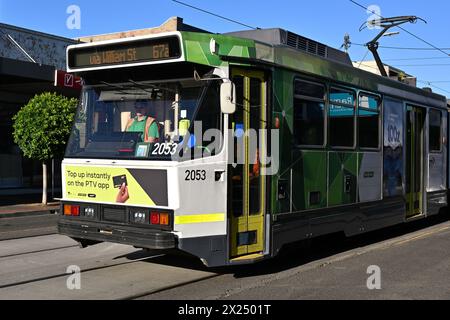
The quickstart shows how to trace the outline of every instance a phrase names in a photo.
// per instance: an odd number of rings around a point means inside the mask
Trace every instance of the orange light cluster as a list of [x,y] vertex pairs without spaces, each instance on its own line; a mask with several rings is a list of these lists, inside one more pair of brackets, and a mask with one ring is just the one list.
[[150,221],[152,225],[162,225],[167,226],[171,223],[170,222],[169,214],[165,213],[152,212],[151,215]]
[[76,217],[80,216],[80,206],[70,205],[64,205],[64,215],[67,216],[76,216]]

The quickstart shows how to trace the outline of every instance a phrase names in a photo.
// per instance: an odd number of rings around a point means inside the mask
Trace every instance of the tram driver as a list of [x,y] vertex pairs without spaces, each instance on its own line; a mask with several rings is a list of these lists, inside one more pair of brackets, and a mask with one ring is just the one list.
[[130,119],[126,127],[126,132],[137,132],[142,133],[142,141],[145,143],[157,143],[159,140],[159,128],[157,120],[148,115],[148,104],[146,100],[141,100],[135,102],[135,109],[136,115],[134,118]]

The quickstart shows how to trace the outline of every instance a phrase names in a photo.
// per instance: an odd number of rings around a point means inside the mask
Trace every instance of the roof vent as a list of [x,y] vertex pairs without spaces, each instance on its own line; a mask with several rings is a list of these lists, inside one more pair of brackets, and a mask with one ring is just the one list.
[[317,42],[295,34],[291,32],[287,32],[287,45],[296,49],[300,50],[305,51],[312,54],[317,55],[324,57],[327,57],[327,47],[324,45]]
[[338,62],[353,66],[350,58],[348,54],[339,50],[327,46],[318,42],[285,30],[276,28],[277,29],[263,29],[228,33],[227,35],[250,39],[266,43],[271,45],[278,46],[282,45],[291,47],[297,50],[305,52]]

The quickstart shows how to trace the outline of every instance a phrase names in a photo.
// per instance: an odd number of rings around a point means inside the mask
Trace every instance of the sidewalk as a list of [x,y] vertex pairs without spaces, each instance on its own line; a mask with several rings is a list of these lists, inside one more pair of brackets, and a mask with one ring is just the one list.
[[46,207],[40,203],[42,196],[43,195],[32,192],[27,192],[20,190],[15,190],[17,194],[0,194],[0,218],[8,218],[28,216],[36,215],[53,214],[59,209],[59,202],[51,202]]
[[59,203],[55,202],[56,203],[49,203],[46,207],[41,204],[25,204],[10,206],[4,206],[0,207],[0,218],[11,218],[27,216],[35,215],[54,214],[59,210]]

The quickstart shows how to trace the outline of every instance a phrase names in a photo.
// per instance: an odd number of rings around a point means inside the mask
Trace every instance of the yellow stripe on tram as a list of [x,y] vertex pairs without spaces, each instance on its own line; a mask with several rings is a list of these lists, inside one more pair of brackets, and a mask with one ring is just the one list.
[[199,215],[179,216],[175,217],[175,224],[181,225],[184,224],[196,224],[205,223],[224,222],[225,220],[226,214],[224,213],[219,213],[215,214],[203,214]]

